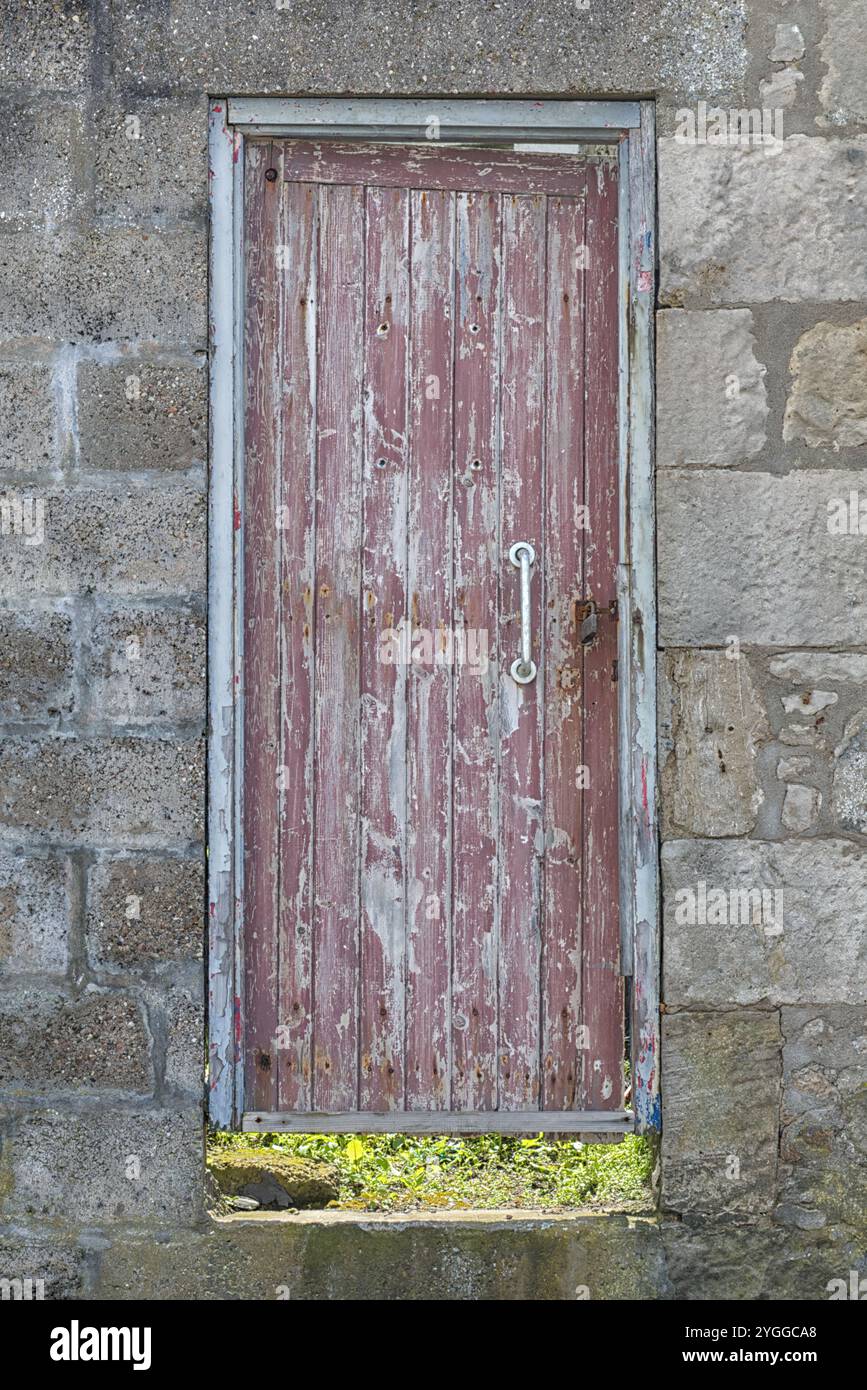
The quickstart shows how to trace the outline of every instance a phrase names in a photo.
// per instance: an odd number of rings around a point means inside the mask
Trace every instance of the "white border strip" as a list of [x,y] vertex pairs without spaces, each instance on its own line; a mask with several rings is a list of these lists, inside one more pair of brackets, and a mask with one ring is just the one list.
[[208,596],[208,939],[209,1045],[208,1084],[210,1119],[222,1128],[231,1125],[236,1114],[234,1088],[237,1061],[234,1032],[236,1001],[235,950],[236,924],[233,856],[235,848],[235,669],[233,632],[235,623],[234,540],[235,398],[235,265],[233,202],[235,137],[225,120],[225,102],[211,101],[209,114],[210,280],[210,348]]
[[281,132],[288,137],[356,138],[369,134],[376,139],[434,140],[473,139],[520,139],[524,133],[541,139],[541,130],[552,140],[618,139],[621,133],[640,126],[640,104],[636,102],[405,99],[229,98],[229,124],[252,129],[257,133]]
[[655,558],[654,391],[653,379],[656,239],[655,178],[655,114],[652,102],[643,102],[641,131],[631,131],[628,138],[628,264],[630,299],[627,328],[629,457],[628,462],[628,551],[630,598],[628,609],[629,672],[630,694],[621,732],[622,766],[631,774],[626,814],[626,848],[633,959],[632,1060],[633,1103],[638,1131],[660,1130],[660,1031],[659,998],[660,937],[656,776],[657,754],[656,709],[656,664],[657,658]]

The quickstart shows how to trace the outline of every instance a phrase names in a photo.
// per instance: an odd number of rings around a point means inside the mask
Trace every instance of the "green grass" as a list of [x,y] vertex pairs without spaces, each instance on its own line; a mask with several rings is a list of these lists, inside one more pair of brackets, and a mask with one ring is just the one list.
[[649,1206],[653,1148],[648,1140],[630,1135],[618,1144],[584,1144],[568,1140],[550,1141],[541,1136],[511,1137],[492,1135],[466,1138],[395,1135],[336,1135],[214,1134],[211,1139],[212,1148],[268,1147],[332,1164],[340,1176],[339,1208],[384,1211],[513,1207],[541,1210],[602,1206],[638,1210]]

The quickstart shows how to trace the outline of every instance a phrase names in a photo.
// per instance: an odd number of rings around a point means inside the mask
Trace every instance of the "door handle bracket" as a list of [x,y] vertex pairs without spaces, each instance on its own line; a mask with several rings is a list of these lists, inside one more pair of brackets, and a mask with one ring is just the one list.
[[528,541],[517,541],[510,547],[509,556],[512,565],[520,570],[521,646],[521,656],[512,663],[510,673],[517,684],[527,685],[535,679],[537,672],[536,664],[532,659],[531,607],[530,594],[530,568],[536,559],[534,547]]

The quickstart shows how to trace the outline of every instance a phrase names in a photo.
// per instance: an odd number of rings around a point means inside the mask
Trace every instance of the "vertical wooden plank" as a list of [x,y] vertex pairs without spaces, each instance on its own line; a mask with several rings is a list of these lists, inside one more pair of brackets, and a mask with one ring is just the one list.
[[[497,1102],[497,869],[499,726],[498,693],[499,644],[497,594],[500,553],[498,516],[499,470],[500,195],[461,193],[457,195],[457,291],[454,381],[455,439],[454,578],[455,672],[454,744],[452,1024],[453,1032],[452,1103],[454,1109],[495,1109]],[[486,641],[488,659],[471,662],[462,653],[479,652]]]
[[619,966],[619,915],[617,716],[617,626],[608,610],[616,598],[619,543],[618,438],[618,261],[617,176],[613,166],[601,160],[587,169],[585,238],[586,248],[585,489],[591,527],[585,532],[585,596],[594,598],[600,611],[597,637],[584,650],[584,758],[589,782],[584,797],[584,901],[582,954],[582,1020],[585,1030],[585,1066],[578,1101],[583,1109],[621,1108],[623,1099],[623,989]]
[[358,185],[319,188],[319,327],[317,361],[317,442],[314,724],[316,744],[314,820],[314,1109],[341,1111],[358,1106],[358,796],[359,762],[358,738],[362,432],[362,351],[364,223],[363,189]]
[[[544,834],[542,808],[545,655],[542,645],[544,551],[547,543],[543,519],[543,402],[544,394],[546,198],[540,194],[503,197],[503,293],[501,422],[500,689],[500,816],[499,1105],[501,1109],[538,1108],[540,1076],[539,970],[543,912]],[[510,672],[511,662],[521,653],[520,572],[508,561],[509,547],[518,540],[530,541],[537,556],[531,571],[531,618],[537,678],[526,686],[516,683]]]
[[588,168],[586,188],[586,319],[584,449],[585,490],[591,524],[585,534],[585,593],[600,608],[597,636],[584,650],[584,760],[589,777],[584,799],[585,914],[582,947],[582,995],[586,1050],[579,1104],[589,1109],[620,1109],[622,1105],[622,1066],[624,1062],[618,868],[617,706],[617,625],[609,610],[617,595],[618,517],[620,510],[617,462],[618,438],[617,398],[621,343],[618,337],[617,174],[611,165],[600,161]]
[[278,959],[279,837],[278,779],[279,775],[280,705],[279,533],[277,527],[280,477],[276,462],[281,450],[281,343],[283,275],[278,263],[282,224],[283,180],[266,181],[265,170],[280,165],[280,148],[263,144],[249,147],[244,181],[247,230],[245,349],[246,389],[245,445],[246,450],[244,590],[245,618],[245,695],[244,718],[245,780],[245,893],[246,1097],[252,1106],[264,1109],[278,1097],[277,1008]]
[[545,699],[546,914],[542,964],[542,1109],[574,1109],[583,1063],[580,1028],[581,976],[583,750],[582,742],[583,651],[580,642],[579,606],[583,592],[584,489],[583,482],[584,309],[584,200],[557,196],[548,199],[548,286],[546,340],[546,548]]
[[285,219],[283,268],[286,290],[283,299],[282,442],[282,497],[278,526],[281,543],[281,774],[278,1046],[280,1107],[289,1110],[311,1109],[311,1033],[313,722],[313,588],[315,581],[314,494],[315,480],[316,286],[316,187],[288,182],[284,187]]
[[412,651],[408,688],[406,1098],[407,1110],[448,1109],[449,1073],[452,819],[451,815],[452,697],[452,394],[455,195],[444,191],[411,192],[411,404],[409,478],[408,586]]
[[405,840],[406,826],[406,663],[390,636],[405,629],[407,520],[407,389],[409,282],[408,250],[409,196],[405,189],[371,188],[366,192],[364,344],[365,371],[363,541],[363,601],[361,667],[361,766],[360,1107],[376,1111],[403,1108],[404,1091]]

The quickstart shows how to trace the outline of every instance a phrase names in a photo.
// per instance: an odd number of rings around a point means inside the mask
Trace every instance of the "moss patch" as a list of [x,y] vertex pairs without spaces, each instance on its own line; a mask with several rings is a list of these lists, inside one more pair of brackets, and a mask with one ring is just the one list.
[[252,1148],[244,1146],[237,1148],[220,1148],[209,1154],[208,1167],[220,1191],[225,1197],[244,1196],[254,1197],[263,1207],[321,1208],[337,1199],[339,1190],[337,1172],[329,1165],[271,1147]]

